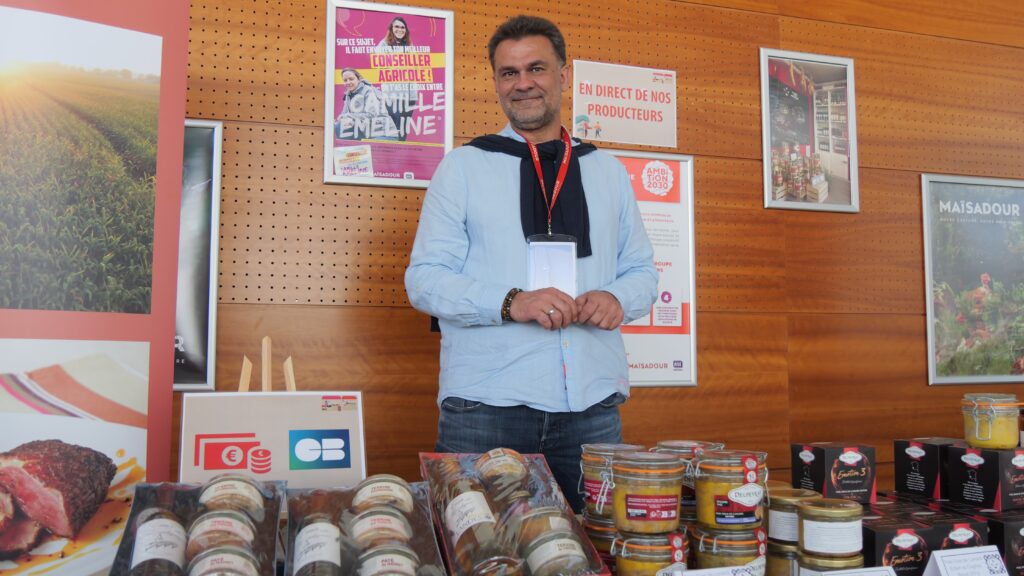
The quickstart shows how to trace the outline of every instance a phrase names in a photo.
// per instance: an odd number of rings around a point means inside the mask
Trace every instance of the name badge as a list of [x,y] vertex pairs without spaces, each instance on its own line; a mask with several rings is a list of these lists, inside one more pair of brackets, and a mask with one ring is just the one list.
[[558,289],[573,298],[577,298],[577,265],[576,242],[572,236],[560,234],[536,234],[528,237],[528,266],[527,289],[531,291],[551,287]]

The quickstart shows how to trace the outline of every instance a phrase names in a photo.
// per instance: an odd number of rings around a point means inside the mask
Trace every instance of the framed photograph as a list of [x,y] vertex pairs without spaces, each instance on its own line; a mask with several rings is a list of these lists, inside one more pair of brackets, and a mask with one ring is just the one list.
[[376,185],[426,188],[443,156],[453,145],[453,103],[454,15],[452,11],[427,9],[345,0],[328,0],[324,127],[324,183]]
[[775,208],[859,213],[859,198],[854,70],[853,59],[761,48],[760,53],[764,200],[766,208]]
[[626,349],[631,386],[696,386],[696,329],[693,185],[693,157],[683,155],[613,150],[609,150],[623,165],[627,171],[646,231],[650,237],[659,274],[658,299],[651,308],[650,313],[621,327]]
[[930,384],[955,384],[1024,382],[1024,217],[1024,181],[924,174],[922,178],[922,195]]
[[214,390],[215,384],[217,285],[222,127],[222,122],[186,119],[185,126],[176,308],[174,389],[178,391]]

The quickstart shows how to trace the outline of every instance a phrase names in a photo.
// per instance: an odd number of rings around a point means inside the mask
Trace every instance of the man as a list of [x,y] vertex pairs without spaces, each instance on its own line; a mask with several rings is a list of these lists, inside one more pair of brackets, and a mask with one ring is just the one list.
[[[437,451],[478,453],[502,446],[524,453],[543,453],[564,493],[575,510],[583,508],[579,492],[581,444],[623,441],[618,407],[629,394],[628,371],[619,325],[648,313],[656,297],[657,277],[653,256],[625,170],[612,156],[570,139],[559,118],[562,93],[570,87],[564,40],[556,25],[541,18],[518,16],[500,25],[488,44],[497,97],[510,123],[499,134],[479,138],[449,154],[439,166],[424,199],[420,222],[405,282],[413,307],[437,317],[442,331]],[[529,251],[543,248],[545,238],[575,238],[577,258],[559,260],[563,268],[575,269],[578,297],[552,287],[527,288]],[[572,145],[567,159],[565,141]]]

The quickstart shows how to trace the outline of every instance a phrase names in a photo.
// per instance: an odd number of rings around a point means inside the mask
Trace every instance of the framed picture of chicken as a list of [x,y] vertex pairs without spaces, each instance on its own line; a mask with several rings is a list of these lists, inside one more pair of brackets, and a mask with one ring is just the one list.
[[859,212],[859,192],[854,69],[853,59],[762,48],[760,55],[764,200],[765,208],[845,212]]
[[922,190],[929,367],[929,384],[1001,383],[1024,382],[1024,181],[924,174],[922,178]]
[[346,0],[328,0],[324,127],[324,183],[331,183],[426,188],[443,156],[453,145],[453,101],[454,15],[452,11],[428,9]]

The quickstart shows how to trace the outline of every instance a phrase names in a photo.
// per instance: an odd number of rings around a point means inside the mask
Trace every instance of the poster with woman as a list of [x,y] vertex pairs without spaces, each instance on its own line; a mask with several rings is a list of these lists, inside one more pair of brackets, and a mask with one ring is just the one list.
[[1024,181],[932,175],[922,175],[926,290],[926,306],[928,318],[929,384],[999,383],[1024,382],[1024,226]]
[[454,16],[452,12],[341,0],[330,0],[328,10],[324,143],[324,183],[362,184],[426,188],[439,162],[453,143],[452,88]]

